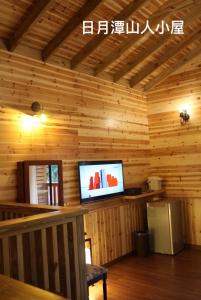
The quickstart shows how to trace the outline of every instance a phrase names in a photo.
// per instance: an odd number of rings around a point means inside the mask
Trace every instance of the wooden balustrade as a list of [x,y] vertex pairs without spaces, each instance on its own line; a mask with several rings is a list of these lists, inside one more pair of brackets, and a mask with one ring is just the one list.
[[[87,299],[87,291],[85,273],[84,240],[83,217],[84,211],[80,209],[52,207],[45,208],[42,206],[10,204],[11,205],[0,205],[0,211],[5,220],[0,222],[0,273],[36,286],[59,294],[75,300],[83,300]],[[20,215],[25,217],[16,219]]]
[[14,219],[27,216],[31,216],[37,214],[47,212],[51,212],[49,211],[55,210],[55,208],[51,208],[40,205],[36,206],[30,206],[18,204],[17,205],[10,203],[12,204],[0,204],[0,221]]

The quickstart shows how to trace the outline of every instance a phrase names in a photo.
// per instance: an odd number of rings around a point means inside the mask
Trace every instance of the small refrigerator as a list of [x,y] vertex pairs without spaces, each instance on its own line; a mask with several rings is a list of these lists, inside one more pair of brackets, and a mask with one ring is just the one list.
[[182,230],[182,222],[181,205],[181,201],[177,200],[165,201],[159,201],[151,202],[147,203],[147,211],[148,227],[150,235],[150,247],[153,252],[157,253],[174,255],[175,254],[182,250],[184,246],[184,242]]

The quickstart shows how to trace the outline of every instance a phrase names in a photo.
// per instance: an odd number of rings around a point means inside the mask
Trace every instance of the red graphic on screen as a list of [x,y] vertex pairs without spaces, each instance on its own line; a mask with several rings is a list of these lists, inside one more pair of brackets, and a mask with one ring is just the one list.
[[116,177],[115,177],[110,174],[108,174],[107,177],[108,186],[111,187],[113,187],[118,185],[118,181]]
[[113,187],[118,186],[118,182],[117,178],[108,173],[106,176],[105,170],[100,170],[99,172],[95,172],[95,175],[90,177],[89,184],[89,190],[99,189],[109,187]]

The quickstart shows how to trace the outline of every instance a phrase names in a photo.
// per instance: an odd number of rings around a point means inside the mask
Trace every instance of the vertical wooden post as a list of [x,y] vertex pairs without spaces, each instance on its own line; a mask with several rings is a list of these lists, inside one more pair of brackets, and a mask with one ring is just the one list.
[[67,225],[68,224],[63,224],[63,230],[64,250],[65,263],[66,277],[67,293],[67,297],[71,298],[71,286],[70,271],[69,254],[68,238]]
[[34,232],[30,232],[29,234],[30,244],[30,254],[31,266],[31,270],[32,280],[33,284],[37,286],[38,281],[37,280],[36,262],[35,247],[35,245]]
[[10,276],[10,266],[9,251],[9,239],[8,237],[4,237],[2,242],[3,254],[4,270],[4,274],[8,276]]
[[22,281],[24,281],[24,261],[23,246],[22,235],[20,234],[18,235],[17,236],[17,248],[18,264],[18,279]]
[[84,248],[85,250],[84,231],[84,223],[83,216],[77,216],[76,219],[76,223],[77,233],[76,238],[77,236],[77,241],[78,257],[79,265],[80,283],[80,288],[81,300],[87,300],[88,298],[88,293],[86,275],[86,270],[85,253]]
[[60,292],[60,286],[59,269],[59,265],[58,254],[58,250],[57,233],[57,228],[58,227],[54,226],[52,228],[53,245],[53,253],[54,261],[55,283],[55,288],[57,292]]
[[48,270],[48,266],[47,249],[47,242],[46,233],[46,229],[42,229],[41,231],[42,245],[42,250],[43,262],[43,266],[44,282],[44,286],[46,290],[49,290],[49,281]]

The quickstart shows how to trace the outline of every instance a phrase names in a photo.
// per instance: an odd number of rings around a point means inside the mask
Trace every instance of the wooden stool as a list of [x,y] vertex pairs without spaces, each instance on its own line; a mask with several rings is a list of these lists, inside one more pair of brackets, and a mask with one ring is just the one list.
[[86,264],[87,274],[87,283],[88,287],[94,284],[100,280],[103,280],[103,294],[104,300],[107,300],[107,282],[106,284],[107,276],[107,269],[103,267],[94,265]]

